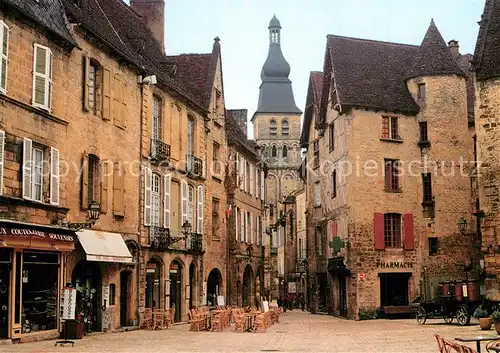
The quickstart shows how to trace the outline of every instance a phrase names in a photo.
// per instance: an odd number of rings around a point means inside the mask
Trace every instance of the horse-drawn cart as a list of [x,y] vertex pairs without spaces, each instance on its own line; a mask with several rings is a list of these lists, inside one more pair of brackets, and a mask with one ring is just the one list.
[[473,313],[477,306],[481,304],[479,293],[479,284],[475,281],[462,282],[444,282],[439,284],[439,296],[431,300],[426,301],[418,297],[410,306],[410,310],[415,312],[416,321],[420,324],[424,324],[428,319],[439,318],[443,318],[446,323],[451,323],[455,317],[459,325],[464,326],[469,324]]

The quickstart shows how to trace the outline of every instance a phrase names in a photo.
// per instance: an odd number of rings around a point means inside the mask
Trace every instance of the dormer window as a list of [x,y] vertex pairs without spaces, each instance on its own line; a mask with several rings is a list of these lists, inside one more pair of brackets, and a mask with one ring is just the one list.
[[272,135],[276,135],[277,133],[277,124],[275,120],[274,119],[270,121],[270,134]]
[[382,139],[389,140],[394,140],[399,141],[402,139],[399,135],[399,128],[398,117],[390,116],[383,116],[382,119]]

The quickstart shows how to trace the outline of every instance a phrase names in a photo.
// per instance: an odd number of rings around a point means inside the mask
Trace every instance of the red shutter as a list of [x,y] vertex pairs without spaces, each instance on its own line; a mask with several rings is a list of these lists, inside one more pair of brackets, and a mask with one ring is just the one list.
[[374,231],[375,249],[379,250],[383,250],[385,248],[384,231],[384,214],[382,213],[375,213],[374,216]]
[[407,250],[413,250],[414,248],[414,235],[413,214],[409,213],[404,215],[404,249]]

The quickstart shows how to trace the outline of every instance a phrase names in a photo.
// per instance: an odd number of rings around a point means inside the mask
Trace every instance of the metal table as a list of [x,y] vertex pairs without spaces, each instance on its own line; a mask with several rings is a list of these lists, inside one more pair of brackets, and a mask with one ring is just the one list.
[[485,341],[490,341],[499,339],[500,337],[499,335],[480,335],[476,336],[456,337],[455,340],[462,342],[476,342],[477,352],[481,353],[481,349],[480,342]]

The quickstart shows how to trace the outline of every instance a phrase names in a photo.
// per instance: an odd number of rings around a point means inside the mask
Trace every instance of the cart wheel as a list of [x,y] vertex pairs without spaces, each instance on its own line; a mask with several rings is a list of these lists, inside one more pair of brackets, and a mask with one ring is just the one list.
[[443,318],[446,324],[450,324],[453,321],[454,317],[452,314],[447,315],[449,316],[444,316]]
[[457,323],[458,321],[459,325],[464,326],[468,325],[470,322],[471,317],[469,313],[468,307],[465,305],[461,305],[458,309],[456,313]]
[[425,324],[425,323],[427,319],[427,313],[425,309],[423,307],[419,307],[416,313],[416,319],[418,323],[422,325]]

